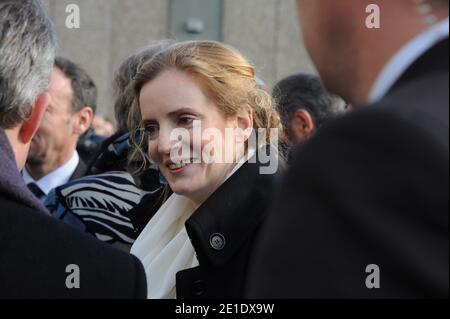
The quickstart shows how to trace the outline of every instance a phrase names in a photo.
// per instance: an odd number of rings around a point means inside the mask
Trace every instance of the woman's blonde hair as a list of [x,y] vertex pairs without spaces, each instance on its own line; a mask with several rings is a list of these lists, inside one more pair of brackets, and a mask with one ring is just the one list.
[[[255,68],[236,50],[218,42],[208,41],[189,41],[174,44],[159,52],[143,65],[137,73],[133,82],[136,100],[129,118],[129,127],[132,132],[137,130],[142,119],[140,114],[139,97],[142,87],[147,83],[151,81],[164,71],[171,69],[175,69],[186,72],[196,79],[206,95],[217,105],[219,112],[227,118],[237,115],[249,105],[253,111],[253,128],[257,130],[262,128],[266,129],[266,143],[270,144],[270,128],[282,129],[280,118],[274,106],[270,94],[257,85]],[[135,153],[142,153],[140,146]]]

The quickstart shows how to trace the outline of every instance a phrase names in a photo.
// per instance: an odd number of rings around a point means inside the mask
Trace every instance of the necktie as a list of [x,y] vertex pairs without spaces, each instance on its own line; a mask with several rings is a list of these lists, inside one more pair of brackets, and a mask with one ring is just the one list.
[[27,184],[27,186],[32,193],[39,199],[43,199],[41,198],[45,196],[45,193],[41,190],[37,184],[33,182],[34,183],[31,183]]

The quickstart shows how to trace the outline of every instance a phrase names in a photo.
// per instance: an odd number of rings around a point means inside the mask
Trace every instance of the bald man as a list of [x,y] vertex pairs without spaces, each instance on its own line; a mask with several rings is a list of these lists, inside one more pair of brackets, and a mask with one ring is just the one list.
[[[358,0],[346,1],[324,0],[298,0],[299,14],[306,45],[327,88],[355,106],[355,111],[324,128],[296,154],[263,229],[259,249],[254,257],[249,292],[249,297],[295,298],[449,298],[449,139],[448,0]],[[372,28],[379,17],[380,28]]]

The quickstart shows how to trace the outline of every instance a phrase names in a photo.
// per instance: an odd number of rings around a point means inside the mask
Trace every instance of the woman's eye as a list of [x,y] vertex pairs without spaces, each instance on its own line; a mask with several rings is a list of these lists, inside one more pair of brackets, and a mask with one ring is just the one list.
[[159,129],[156,125],[149,125],[145,127],[144,130],[149,139],[153,139],[157,137]]
[[178,124],[184,126],[188,126],[192,125],[194,120],[195,120],[195,118],[186,116],[182,117],[180,117],[178,121]]

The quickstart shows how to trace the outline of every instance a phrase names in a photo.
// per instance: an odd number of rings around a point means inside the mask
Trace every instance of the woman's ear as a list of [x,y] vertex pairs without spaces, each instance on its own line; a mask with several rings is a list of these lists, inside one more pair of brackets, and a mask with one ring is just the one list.
[[252,132],[253,128],[253,110],[249,105],[245,105],[245,106],[242,111],[237,114],[237,123],[239,130],[243,134],[241,138],[245,141],[249,138]]
[[24,145],[29,143],[35,134],[39,127],[42,119],[49,104],[51,99],[50,93],[45,92],[37,97],[35,104],[34,104],[31,116],[24,122],[22,124],[19,133],[19,137]]

